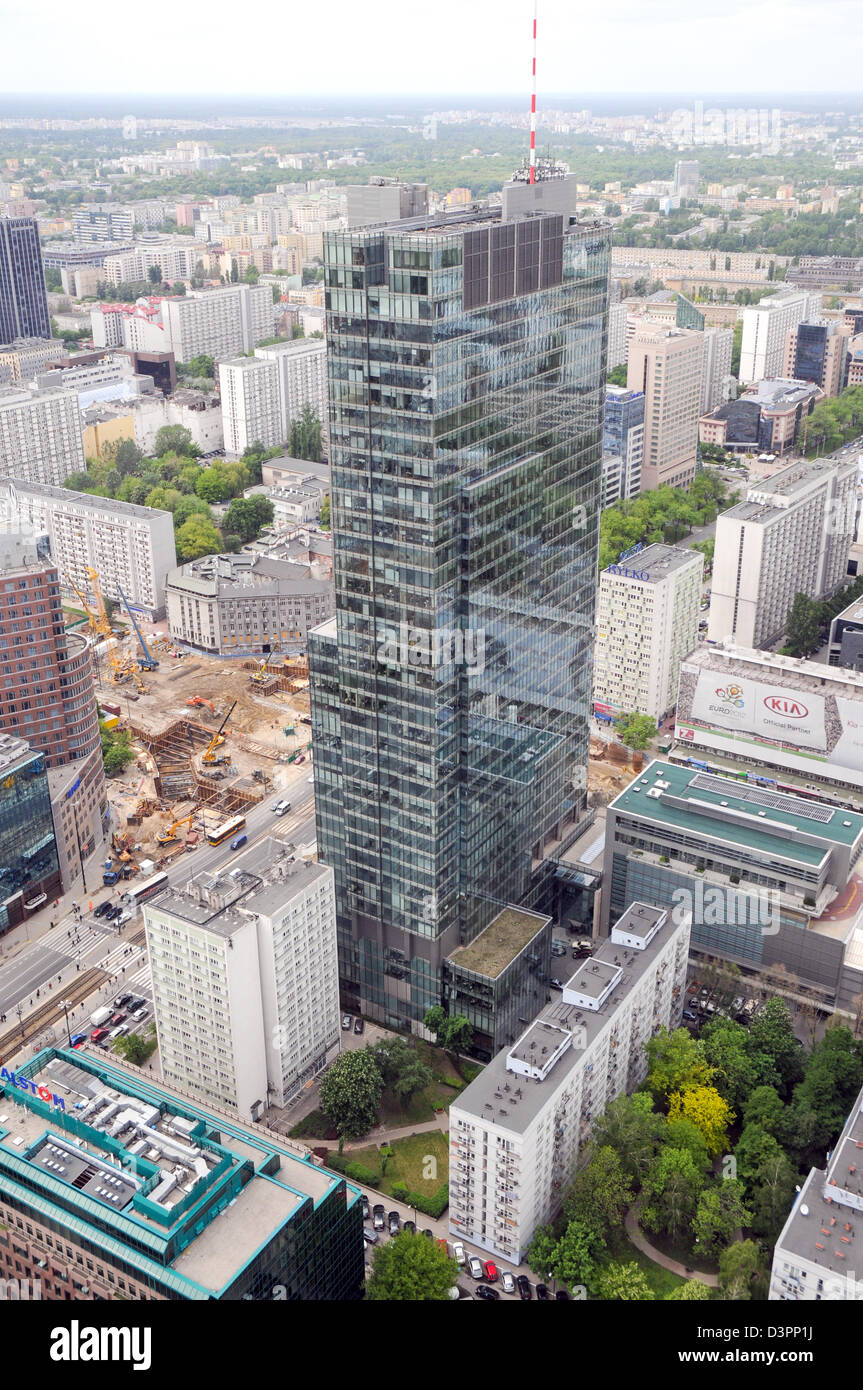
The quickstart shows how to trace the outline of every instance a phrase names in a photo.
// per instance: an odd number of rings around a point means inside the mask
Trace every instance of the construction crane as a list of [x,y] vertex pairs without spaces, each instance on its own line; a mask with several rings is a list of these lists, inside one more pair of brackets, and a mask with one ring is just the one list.
[[180,827],[193,821],[195,812],[193,812],[188,815],[175,821],[165,830],[158,832],[156,836],[156,842],[160,845],[165,845],[173,843],[179,840],[179,836],[176,833]]
[[102,638],[109,638],[113,635],[110,624],[106,613],[103,619],[93,608],[81,590],[68,575],[64,575],[64,580],[73,591],[81,604],[87,616],[92,637],[94,642]]
[[152,671],[158,668],[159,664],[158,660],[153,657],[147,645],[127,599],[118,584],[117,591],[128,613],[144,656],[138,658],[138,665],[140,670]]
[[267,669],[267,662],[266,658],[259,663],[259,669],[251,674],[250,678],[253,683],[260,684],[265,683],[269,678],[269,673]]
[[202,756],[202,762],[206,765],[215,765],[232,761],[229,755],[217,756],[215,750],[225,742],[223,731],[231,714],[237,703],[235,700],[225,715],[219,727],[213,736],[207,748]]

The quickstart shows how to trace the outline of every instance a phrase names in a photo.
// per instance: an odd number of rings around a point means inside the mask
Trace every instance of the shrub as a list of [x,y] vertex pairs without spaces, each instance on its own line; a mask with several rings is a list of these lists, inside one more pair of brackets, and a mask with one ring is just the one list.
[[353,1161],[337,1153],[330,1153],[326,1160],[327,1166],[336,1171],[344,1174],[347,1178],[370,1187],[379,1187],[381,1178],[380,1173],[359,1162]]
[[448,1205],[448,1183],[444,1182],[431,1197],[413,1192],[407,1192],[406,1196],[402,1199],[405,1204],[434,1218],[439,1218]]
[[402,1181],[395,1181],[392,1185],[392,1196],[398,1200],[403,1201],[407,1200],[409,1190],[406,1183]]

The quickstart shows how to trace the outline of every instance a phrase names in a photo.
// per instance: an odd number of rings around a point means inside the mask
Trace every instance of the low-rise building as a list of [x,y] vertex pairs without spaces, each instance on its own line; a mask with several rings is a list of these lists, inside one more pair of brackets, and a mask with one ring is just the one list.
[[174,640],[203,651],[227,656],[299,651],[305,648],[309,629],[325,621],[335,613],[334,589],[329,579],[314,576],[312,569],[281,560],[241,553],[205,556],[170,572],[166,587],[169,630]]
[[848,668],[856,672],[863,671],[863,598],[857,597],[831,621],[828,658],[830,666]]
[[596,1119],[618,1095],[638,1088],[647,1072],[646,1042],[663,1026],[673,1029],[680,1022],[686,977],[690,918],[636,901],[619,917],[608,941],[576,968],[562,990],[508,1049],[504,1049],[456,1099],[450,1109],[450,1187],[449,1227],[452,1238],[467,1240],[508,1263],[521,1263],[537,1228],[555,1218]]
[[549,975],[552,918],[509,905],[500,910],[488,926],[468,945],[458,947],[444,961],[442,969],[443,996],[448,1013],[469,1018],[474,1030],[472,1054],[488,1063],[501,1047],[513,1045],[525,1022],[535,1016],[547,998],[546,981]]
[[803,422],[825,394],[820,386],[810,382],[780,378],[762,381],[751,387],[739,398],[727,401],[699,419],[699,438],[701,443],[718,445],[730,451],[747,453],[764,451],[781,455],[793,449],[799,439]]

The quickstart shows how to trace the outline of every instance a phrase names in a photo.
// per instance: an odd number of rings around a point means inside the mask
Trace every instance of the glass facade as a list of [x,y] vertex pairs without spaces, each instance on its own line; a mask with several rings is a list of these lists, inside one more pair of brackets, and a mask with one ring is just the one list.
[[0,767],[0,933],[21,920],[28,901],[60,891],[60,876],[45,760],[41,754],[31,753],[21,744],[25,751],[19,759]]
[[415,1026],[441,997],[441,962],[449,951],[472,940],[505,902],[525,902],[545,846],[578,820],[584,806],[591,692],[610,232],[603,226],[567,226],[562,216],[547,214],[505,222],[490,211],[327,236],[325,249],[336,619],[309,639],[319,852],[335,870],[343,1001],[397,1028]]
[[9,343],[17,338],[36,337],[51,339],[51,333],[41,249],[36,220],[31,218],[0,218],[0,343]]
[[825,363],[828,341],[828,327],[822,324],[802,323],[796,329],[796,351],[794,373],[796,379],[815,383],[821,386],[825,376]]

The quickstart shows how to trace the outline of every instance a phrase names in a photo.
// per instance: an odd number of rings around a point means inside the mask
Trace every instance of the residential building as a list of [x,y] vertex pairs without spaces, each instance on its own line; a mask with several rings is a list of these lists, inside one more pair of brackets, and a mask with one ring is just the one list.
[[600,936],[630,904],[650,898],[658,906],[692,912],[691,950],[697,954],[733,961],[745,972],[783,968],[793,999],[797,990],[813,992],[826,1008],[848,1010],[863,987],[863,930],[860,925],[860,857],[863,852],[863,816],[807,796],[799,796],[656,758],[607,806]]
[[167,425],[180,425],[189,430],[193,441],[203,453],[214,453],[223,449],[223,421],[218,394],[202,392],[189,388],[176,391],[167,397],[158,392],[131,398],[115,404],[98,404],[84,410],[82,418],[85,428],[85,438],[93,428],[102,438],[111,435],[110,422],[122,422],[120,437],[132,439],[145,454],[152,455],[159,429]]
[[74,229],[76,243],[101,242],[125,242],[133,240],[134,216],[130,209],[117,204],[102,203],[82,206],[76,211],[74,217]]
[[50,362],[66,350],[61,341],[48,338],[27,338],[14,341],[4,346],[0,346],[0,385],[27,383]]
[[91,590],[87,569],[97,570],[103,595],[119,603],[121,590],[132,607],[152,621],[165,616],[165,578],[176,565],[173,520],[169,512],[65,489],[0,477],[0,513],[10,526],[47,539],[47,551],[60,573],[61,584],[69,596],[74,592],[70,584],[87,595]]
[[736,392],[736,382],[731,373],[731,365],[734,330],[717,327],[703,328],[702,336],[703,350],[702,384],[699,415],[706,414],[725,402]]
[[858,386],[863,384],[863,333],[857,332],[846,340],[846,386]]
[[0,344],[8,344],[17,339],[39,338],[51,339],[51,331],[41,249],[36,220],[29,217],[0,217]]
[[704,347],[701,334],[692,330],[651,325],[646,322],[635,330],[629,348],[627,363],[627,389],[641,391],[645,397],[644,441],[641,489],[647,491],[664,484],[687,487],[695,476],[697,457],[699,408],[701,399]]
[[348,185],[346,189],[347,201],[347,223],[350,228],[361,227],[425,215],[428,210],[428,186],[423,183],[406,183],[392,178],[372,177],[366,185]]
[[321,488],[314,485],[295,488],[274,488],[265,493],[274,506],[274,523],[278,525],[286,523],[302,524],[317,521],[325,495]]
[[295,652],[305,649],[309,630],[328,619],[336,609],[332,584],[324,577],[315,577],[312,569],[273,559],[243,553],[206,556],[169,572],[166,582],[168,626],[173,639],[203,651],[227,656]]
[[179,242],[165,241],[136,245],[133,250],[107,256],[104,261],[102,278],[114,284],[147,281],[149,269],[158,265],[164,282],[187,279],[195,274],[196,264],[203,256],[205,249],[204,245],[184,236]]
[[470,944],[505,905],[531,907],[552,869],[547,847],[574,832],[584,813],[589,726],[610,230],[603,222],[569,226],[561,215],[544,214],[507,221],[490,206],[327,237],[326,260],[334,560],[338,617],[309,638],[318,850],[336,872],[342,1002],[369,1017],[421,1034],[427,1008],[442,1001],[442,962],[460,946]]
[[697,197],[698,191],[700,172],[698,160],[680,160],[675,163],[674,170],[674,193],[680,197],[689,199]]
[[321,420],[325,438],[327,415],[327,372],[326,343],[321,340],[299,340],[292,342],[257,348],[254,357],[219,364],[219,386],[225,434],[225,448],[229,455],[239,456],[256,441],[268,448],[280,446],[289,440],[292,422],[308,406]]
[[708,640],[729,641],[738,646],[762,648],[782,638],[795,594],[801,591],[817,601],[832,596],[845,581],[848,552],[855,530],[857,471],[856,457],[842,463],[827,459],[792,463],[770,478],[749,486],[746,500],[725,511],[717,519]]
[[681,661],[697,644],[704,555],[700,552],[655,543],[623,557],[620,563],[611,565],[600,574],[594,676],[594,710],[611,715],[635,711],[661,721],[675,706]]
[[798,441],[804,421],[824,395],[820,387],[812,383],[781,378],[762,382],[749,387],[740,398],[729,400],[698,420],[699,439],[702,443],[717,444],[728,450],[744,453],[763,452],[781,455],[793,449]]
[[606,384],[603,444],[603,479],[602,506],[606,507],[619,500],[633,498],[640,492],[644,445],[645,396],[642,392]]
[[789,330],[786,336],[782,375],[787,378],[810,382],[819,386],[826,396],[835,396],[843,389],[845,382],[846,354],[849,336],[844,325],[834,321],[804,322]]
[[863,1182],[861,1178],[860,1152],[863,1148],[863,1095],[862,1091],[856,1099],[841,1134],[828,1155],[824,1169],[813,1168],[802,1187],[798,1187],[790,1213],[774,1248],[768,1301],[863,1300],[863,1278],[854,1266],[853,1252],[859,1235],[863,1239]]
[[607,370],[610,371],[616,367],[625,364],[627,355],[626,329],[628,313],[628,305],[624,302],[610,304],[608,314],[608,331]]
[[670,912],[643,902],[634,902],[620,915],[608,941],[575,969],[562,990],[508,1049],[501,1051],[450,1107],[449,1229],[452,1239],[468,1241],[513,1266],[523,1262],[537,1228],[556,1219],[594,1124],[614,1098],[637,1089],[647,1073],[646,1043],[663,1026],[673,1030],[680,1022],[686,979],[690,927],[688,914]]
[[341,1301],[361,1298],[364,1263],[360,1191],[320,1166],[302,1147],[258,1125],[247,1125],[218,1108],[177,1094],[176,1089],[97,1050],[49,1047],[0,1071],[6,1120],[0,1127],[0,1267],[6,1284],[22,1277],[35,1282],[44,1301]]
[[[165,1081],[233,1111],[245,1119],[257,1120],[271,1103],[282,1107],[331,1062],[339,1052],[340,1026],[333,875],[331,868],[293,854],[293,847],[269,837],[231,861],[225,870],[196,874],[181,887],[170,887],[144,907],[162,1071]],[[193,1011],[185,1009],[187,1000],[198,1001]]]
[[61,878],[51,808],[51,801],[45,757],[22,739],[5,732],[0,735],[0,867],[0,937],[60,891]]
[[723,775],[732,775],[802,797],[816,795],[821,801],[863,813],[863,744],[857,731],[863,728],[863,676],[859,671],[726,644],[704,644],[691,651],[681,666],[676,713],[675,742],[668,757]]
[[59,389],[36,392],[14,387],[0,388],[0,474],[14,477],[18,481],[60,485],[69,474],[86,470],[82,441],[82,423],[76,392]]
[[187,292],[186,296],[171,298],[150,298],[145,305],[127,306],[104,305],[90,313],[95,345],[122,346],[135,350],[173,352],[176,362],[184,363],[202,354],[221,360],[252,350],[260,341],[272,335],[273,327],[272,293],[269,286],[231,285],[223,288]]
[[779,291],[755,305],[744,307],[739,379],[746,384],[782,376],[786,336],[802,322],[820,313],[820,294],[789,288]]

